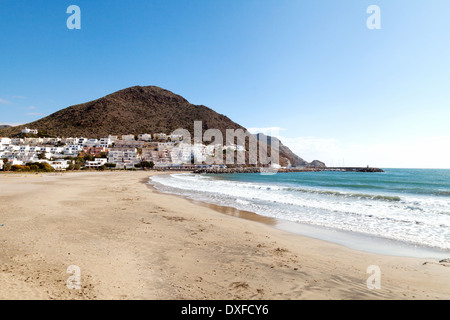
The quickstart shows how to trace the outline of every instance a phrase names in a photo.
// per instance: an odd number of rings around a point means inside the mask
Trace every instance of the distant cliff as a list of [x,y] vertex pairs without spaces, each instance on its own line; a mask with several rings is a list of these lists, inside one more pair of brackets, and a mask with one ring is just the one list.
[[262,133],[259,133],[254,136],[260,141],[267,141],[270,146],[272,138],[274,141],[278,141],[280,152],[289,162],[292,167],[311,167],[324,168],[326,167],[325,163],[321,162],[322,161],[315,160],[309,163],[297,155],[293,152],[278,139],[275,137],[268,136]]
[[308,166],[318,168],[326,168],[326,167],[325,163],[322,162],[318,160],[315,160],[311,162]]

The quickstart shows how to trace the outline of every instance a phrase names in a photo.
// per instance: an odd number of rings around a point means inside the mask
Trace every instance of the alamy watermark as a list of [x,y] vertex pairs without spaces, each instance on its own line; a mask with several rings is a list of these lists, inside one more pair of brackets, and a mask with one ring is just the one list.
[[377,30],[381,29],[381,10],[379,6],[375,5],[370,5],[367,9],[367,14],[371,14],[368,18],[366,22],[367,28],[371,30]]
[[372,290],[377,289],[377,290],[381,289],[381,270],[379,266],[375,265],[371,265],[367,267],[366,273],[371,274],[367,280],[366,282],[368,290]]
[[79,6],[75,5],[71,5],[67,8],[66,12],[67,14],[71,14],[68,18],[66,22],[67,28],[70,30],[77,29],[77,30],[81,29],[81,10]]
[[[366,13],[371,15],[367,19],[366,24],[367,28],[371,30],[381,30],[381,8],[377,5],[371,5],[366,9]],[[79,6],[75,5],[71,5],[67,8],[66,13],[70,15],[67,20],[66,24],[68,29],[71,30],[75,29],[80,30],[81,28],[81,10]]]
[[70,265],[67,269],[67,271],[65,272],[72,274],[67,280],[66,285],[69,290],[80,290],[81,288],[81,270],[79,266],[74,265]]

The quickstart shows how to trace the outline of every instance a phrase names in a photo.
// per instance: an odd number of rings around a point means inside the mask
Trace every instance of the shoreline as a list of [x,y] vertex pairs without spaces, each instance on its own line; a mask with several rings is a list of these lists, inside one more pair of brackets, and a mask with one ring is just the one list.
[[290,173],[313,172],[335,171],[342,172],[353,172],[376,173],[382,173],[385,171],[381,168],[365,167],[311,167],[289,168],[282,168],[276,169],[261,167],[240,167],[236,168],[230,168],[208,169],[210,168],[202,169],[194,169],[192,173],[201,174],[205,173],[208,174],[222,174],[245,173],[261,173],[265,172],[274,173]]
[[172,196],[176,198],[180,198],[188,201],[196,205],[211,209],[225,215],[238,218],[261,223],[270,226],[274,226],[278,223],[278,219],[263,216],[253,212],[238,209],[231,206],[227,206],[219,205],[189,198],[188,196],[172,193],[164,192],[157,189],[154,185],[150,183],[150,177],[147,179],[142,179],[141,182],[147,186],[151,190],[159,194],[168,196]]
[[[211,208],[201,206],[181,197],[157,192],[142,182],[155,173],[143,172],[83,173],[14,179],[0,176],[0,186],[4,191],[0,196],[0,230],[0,299],[66,299],[95,300],[102,299],[125,300],[147,299],[154,300],[216,300],[359,299],[449,299],[450,265],[435,259],[396,257],[362,252],[331,243],[287,232],[262,223],[223,214]],[[65,286],[69,275],[66,270],[71,264],[81,268],[81,290],[70,290]],[[371,264],[381,268],[381,290],[371,290],[367,288],[368,268]]]
[[[194,199],[188,196],[180,194],[161,191],[152,184],[149,176],[148,180],[143,179],[142,183],[146,183],[152,190],[161,194],[169,195],[185,199],[195,204],[210,208],[224,214],[235,217],[265,224],[279,230],[290,232],[290,233],[315,239],[346,247],[346,248],[368,253],[399,257],[441,259],[446,259],[450,258],[450,251],[439,248],[429,247],[424,245],[411,243],[372,235],[336,229],[290,221],[278,218],[267,217],[254,212],[239,209],[232,206],[225,206]],[[164,174],[172,174],[169,171]]]

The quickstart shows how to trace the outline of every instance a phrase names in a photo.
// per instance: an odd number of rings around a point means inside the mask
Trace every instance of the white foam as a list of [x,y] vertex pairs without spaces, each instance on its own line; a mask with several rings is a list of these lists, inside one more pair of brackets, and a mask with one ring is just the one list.
[[402,196],[399,201],[390,201],[353,196],[349,193],[337,195],[317,192],[317,188],[300,192],[285,186],[260,183],[220,180],[205,176],[190,174],[156,175],[151,179],[157,188],[164,191],[188,196],[195,199],[216,204],[230,206],[243,210],[252,211],[261,215],[285,220],[355,232],[444,249],[450,249],[450,208],[447,204],[448,200],[429,197],[416,197]]

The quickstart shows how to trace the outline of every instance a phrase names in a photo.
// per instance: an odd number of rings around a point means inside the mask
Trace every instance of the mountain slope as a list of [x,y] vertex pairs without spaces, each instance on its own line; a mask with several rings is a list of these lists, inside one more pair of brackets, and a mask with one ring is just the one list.
[[137,87],[124,89],[96,100],[66,108],[40,120],[21,126],[1,130],[2,134],[12,135],[20,133],[21,129],[25,127],[34,128],[51,135],[80,137],[80,136],[97,138],[112,135],[134,134],[163,132],[170,133],[179,128],[183,128],[193,132],[194,120],[203,120],[203,129],[215,128],[221,130],[228,128],[243,128],[225,116],[217,113],[209,108],[191,104],[184,98],[164,89],[156,87]]
[[[203,132],[209,129],[217,129],[221,131],[225,139],[227,129],[246,129],[242,126],[234,122],[226,116],[218,113],[205,106],[190,104],[186,99],[167,90],[153,86],[136,86],[121,90],[96,100],[66,108],[39,120],[25,125],[0,129],[0,136],[7,136],[11,137],[20,135],[22,129],[26,127],[39,130],[40,133],[49,136],[102,138],[111,135],[116,135],[150,133],[157,133],[161,132],[169,134],[178,129],[187,129],[193,138],[194,126],[194,121],[202,121]],[[288,148],[280,144],[280,165],[286,165],[301,166],[307,164],[304,160],[297,156]],[[267,147],[270,155],[270,146]]]

